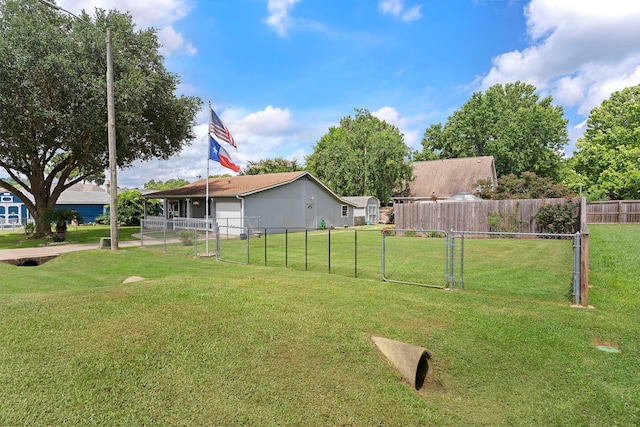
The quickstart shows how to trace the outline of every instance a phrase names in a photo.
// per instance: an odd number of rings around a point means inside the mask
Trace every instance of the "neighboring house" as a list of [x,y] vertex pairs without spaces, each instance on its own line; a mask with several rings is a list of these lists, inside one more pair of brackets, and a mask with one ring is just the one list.
[[490,181],[493,186],[497,186],[497,178],[494,159],[492,155],[482,157],[474,157],[414,162],[414,179],[409,186],[409,190],[402,194],[394,195],[394,203],[407,203],[425,201],[434,201],[446,199],[461,193],[477,193],[478,181],[485,180]]
[[[325,227],[341,227],[354,225],[354,204],[339,197],[312,175],[305,171],[272,174],[248,175],[209,179],[208,193],[209,199],[208,213],[228,234],[241,234],[243,227],[279,229],[271,232],[284,232],[285,228],[315,229]],[[207,180],[203,179],[179,188],[152,192],[142,195],[148,199],[162,199],[167,218],[205,218],[207,207],[205,203],[207,192]]]
[[355,225],[376,224],[379,222],[379,211],[380,203],[378,199],[372,196],[348,196],[350,197],[343,196],[343,199],[354,204],[354,213]]
[[91,184],[86,184],[78,183],[73,185],[63,192],[59,197],[56,204],[56,209],[72,209],[77,211],[82,216],[84,223],[95,222],[97,217],[105,213],[110,202],[109,194],[104,188]]
[[[106,212],[106,207],[109,203],[109,196],[104,188],[91,184],[83,184],[79,183],[73,185],[62,193],[58,198],[55,209],[75,209],[82,217],[85,223],[90,222],[94,222],[98,216]],[[18,224],[22,225],[31,220],[31,216],[23,202],[14,194],[5,189],[0,186],[0,227],[10,224]]]
[[20,227],[26,223],[30,217],[27,208],[17,196],[8,190],[0,186],[0,228],[15,227]]

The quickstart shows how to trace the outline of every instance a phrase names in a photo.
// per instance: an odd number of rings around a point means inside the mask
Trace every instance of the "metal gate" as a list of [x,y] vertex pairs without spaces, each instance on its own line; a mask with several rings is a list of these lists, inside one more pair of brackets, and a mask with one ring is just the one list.
[[441,230],[419,230],[385,229],[382,233],[382,249],[381,272],[382,280],[389,282],[415,285],[438,288],[455,288],[454,270],[454,259],[455,241],[452,233]]

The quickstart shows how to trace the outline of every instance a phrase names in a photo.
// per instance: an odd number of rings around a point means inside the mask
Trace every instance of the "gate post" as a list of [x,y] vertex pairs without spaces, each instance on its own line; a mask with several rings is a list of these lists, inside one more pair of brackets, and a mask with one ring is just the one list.
[[581,237],[579,231],[575,233],[574,242],[574,256],[573,279],[573,304],[580,304],[581,286]]
[[455,245],[455,233],[452,228],[450,231],[450,243],[449,266],[449,272],[448,283],[449,289],[453,290],[455,287],[454,269]]
[[581,270],[580,279],[580,304],[585,307],[589,306],[588,305],[588,281],[589,259],[589,234],[587,229],[586,234],[584,231],[581,235],[581,241],[580,272]]

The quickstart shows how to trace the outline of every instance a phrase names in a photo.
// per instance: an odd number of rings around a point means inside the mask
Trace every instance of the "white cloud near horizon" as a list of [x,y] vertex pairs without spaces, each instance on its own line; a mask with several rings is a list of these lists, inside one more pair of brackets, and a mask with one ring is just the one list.
[[598,106],[614,92],[640,83],[640,2],[629,2],[625,0],[611,0],[604,2],[597,0],[531,0],[525,11],[530,46],[523,50],[508,52],[493,58],[493,67],[481,80],[481,87],[485,89],[496,83],[506,83],[518,80],[533,84],[541,91],[553,95],[554,101],[569,107],[574,107],[578,113],[586,117],[593,108]]
[[383,14],[393,16],[394,19],[403,21],[404,22],[409,22],[417,20],[422,17],[420,5],[415,5],[407,9],[404,4],[404,0],[379,0],[378,7],[379,11]]

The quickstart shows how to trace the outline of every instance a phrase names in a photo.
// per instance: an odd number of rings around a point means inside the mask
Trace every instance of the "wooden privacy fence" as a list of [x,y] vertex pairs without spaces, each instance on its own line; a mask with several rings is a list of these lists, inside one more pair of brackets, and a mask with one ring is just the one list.
[[[490,217],[502,216],[502,218],[514,218],[518,225],[518,229],[510,230],[515,232],[534,233],[540,232],[535,221],[535,217],[540,205],[566,203],[567,199],[560,198],[556,199],[528,199],[506,200],[461,201],[451,202],[433,202],[398,204],[394,205],[395,215],[395,225],[397,229],[418,230],[440,230],[477,231],[482,232],[497,231],[490,228]],[[573,199],[579,217],[581,204],[579,199]],[[575,232],[580,225],[577,222]]]
[[591,224],[630,223],[640,223],[640,200],[623,200],[619,201],[600,201],[587,203],[587,222]]

